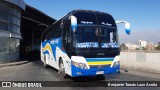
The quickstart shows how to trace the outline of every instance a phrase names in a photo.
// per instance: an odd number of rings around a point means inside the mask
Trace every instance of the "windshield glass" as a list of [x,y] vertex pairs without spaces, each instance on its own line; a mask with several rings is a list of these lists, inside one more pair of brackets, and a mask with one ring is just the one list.
[[[73,42],[73,46],[77,48],[89,48],[87,47],[99,48],[99,46],[104,47],[104,44],[109,43],[117,43],[116,34],[117,36],[116,31],[117,31],[116,29],[105,26],[99,26],[98,29],[96,25],[86,25],[88,26],[84,25],[82,26],[78,25],[76,32],[73,33],[73,38],[74,38]],[[99,45],[100,42],[103,45]]]
[[99,26],[99,32],[101,40],[101,43],[117,43],[117,30],[115,28],[111,28],[106,26]]

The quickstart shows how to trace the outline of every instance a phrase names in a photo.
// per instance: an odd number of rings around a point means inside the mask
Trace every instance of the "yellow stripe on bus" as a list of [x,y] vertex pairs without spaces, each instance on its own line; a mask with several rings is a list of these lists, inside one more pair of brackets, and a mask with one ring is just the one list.
[[49,44],[45,44],[47,45],[41,50],[46,51],[47,50],[52,52],[51,46]]
[[104,62],[87,62],[89,66],[90,65],[103,65],[108,64],[112,64],[112,61],[108,61]]

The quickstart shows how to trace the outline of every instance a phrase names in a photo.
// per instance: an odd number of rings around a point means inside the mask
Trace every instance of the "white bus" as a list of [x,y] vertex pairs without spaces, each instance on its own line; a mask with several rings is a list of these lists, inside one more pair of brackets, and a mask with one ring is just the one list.
[[45,67],[49,66],[48,65],[53,67],[58,70],[58,72],[62,78],[68,75],[72,77],[87,76],[92,76],[109,74],[118,73],[120,72],[120,64],[119,60],[120,50],[118,43],[117,23],[125,23],[126,31],[127,34],[130,34],[130,25],[128,22],[122,21],[118,21],[116,22],[111,15],[103,12],[87,10],[75,10],[70,12],[62,18],[54,23],[53,25],[49,27],[44,31],[42,35],[41,48],[41,59],[43,62]]

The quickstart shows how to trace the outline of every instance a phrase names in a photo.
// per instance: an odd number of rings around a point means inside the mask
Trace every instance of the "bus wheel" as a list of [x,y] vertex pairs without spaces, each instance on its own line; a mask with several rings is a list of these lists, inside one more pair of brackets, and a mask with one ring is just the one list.
[[65,78],[66,76],[65,72],[65,68],[62,60],[60,60],[59,67],[59,69],[58,74],[59,74],[61,78]]
[[44,67],[47,68],[49,67],[48,64],[47,65],[45,61],[44,63]]
[[47,68],[49,67],[47,63],[46,62],[46,56],[44,56],[44,67]]

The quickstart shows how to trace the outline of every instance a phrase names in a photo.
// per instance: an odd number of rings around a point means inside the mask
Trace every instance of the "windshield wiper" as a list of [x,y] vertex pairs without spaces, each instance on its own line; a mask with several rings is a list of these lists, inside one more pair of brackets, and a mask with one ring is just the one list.
[[[90,47],[85,51],[87,53],[85,54],[90,54],[91,50],[93,47],[94,43],[92,43]],[[97,35],[96,38],[94,38],[92,42],[96,41],[97,37],[98,39],[101,38],[100,35]],[[99,45],[99,39],[98,41],[98,47]]]
[[[101,42],[102,36],[101,32],[98,28],[97,26],[96,30],[95,35],[96,33],[96,38],[93,39],[92,42],[97,41],[96,40],[98,37],[98,46],[100,46],[99,42]],[[92,43],[92,45],[90,47],[90,49],[89,47],[86,51],[85,50],[86,54],[88,54],[92,51],[90,50],[92,49],[94,44]]]
[[88,54],[89,54],[91,50],[93,47],[93,42],[90,47],[85,51],[87,55]]

